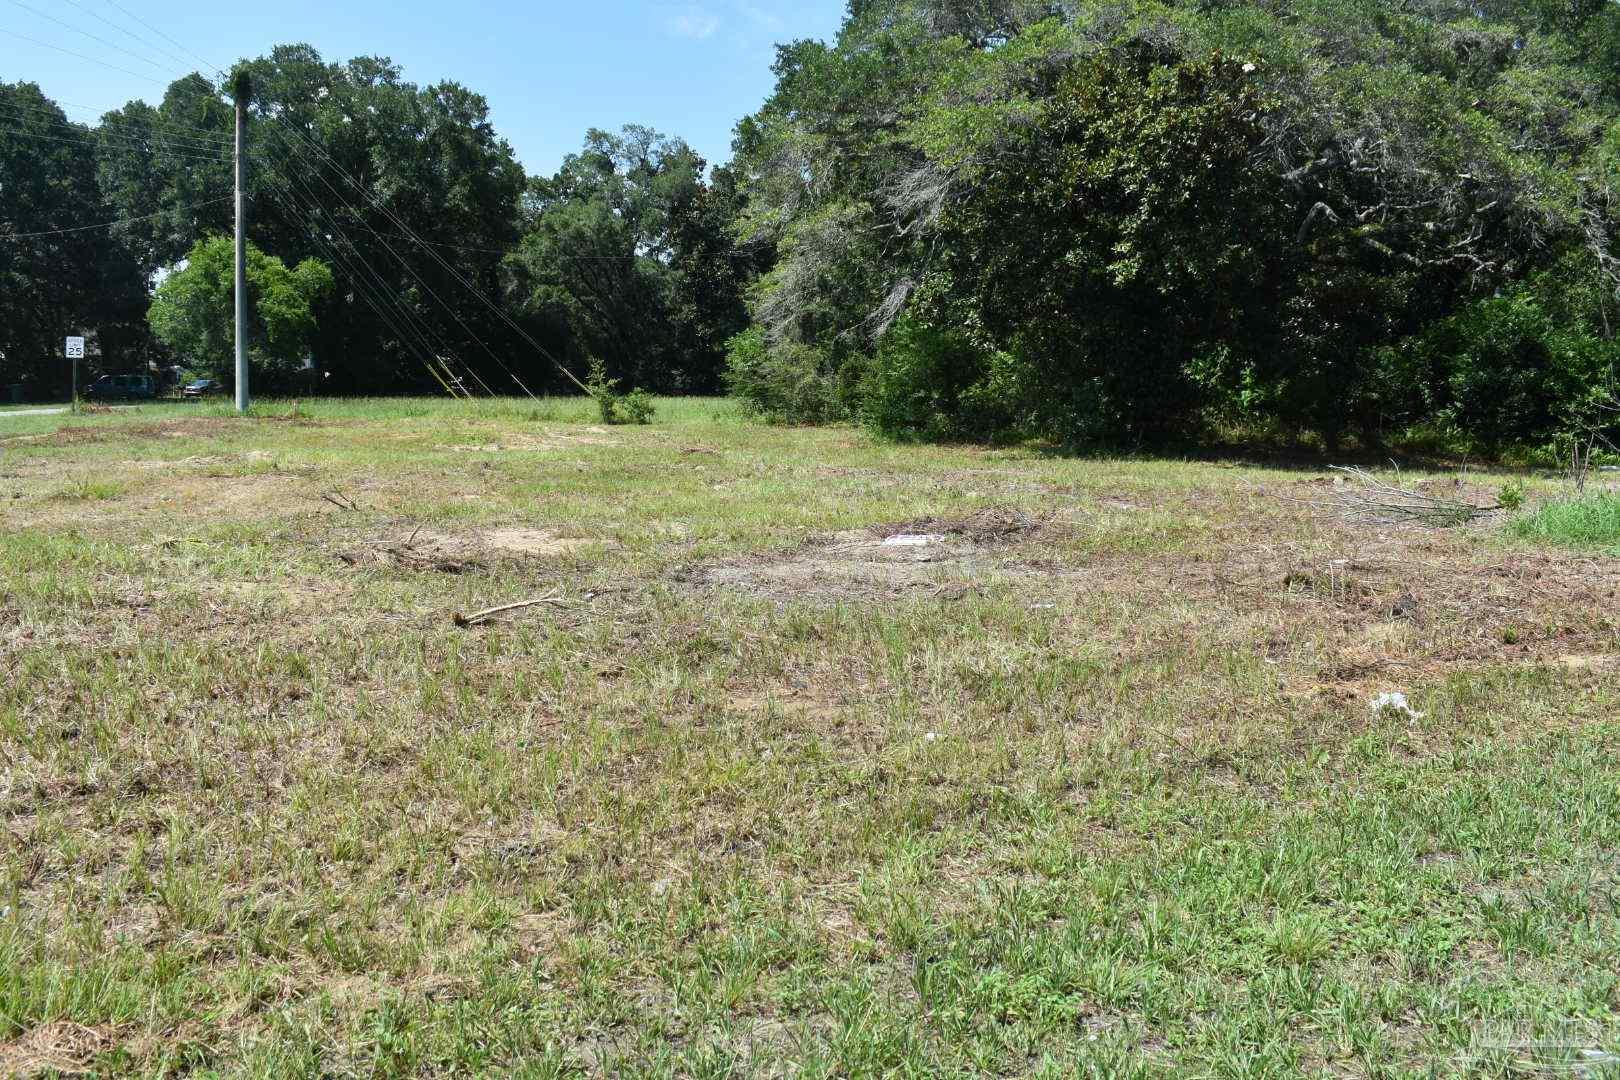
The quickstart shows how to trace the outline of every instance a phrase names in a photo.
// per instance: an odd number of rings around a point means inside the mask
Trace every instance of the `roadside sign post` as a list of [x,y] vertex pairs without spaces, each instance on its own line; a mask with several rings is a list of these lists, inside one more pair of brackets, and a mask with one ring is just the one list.
[[67,358],[71,361],[72,377],[72,409],[77,412],[79,397],[79,361],[83,359],[85,352],[85,337],[70,336],[66,338],[65,349]]

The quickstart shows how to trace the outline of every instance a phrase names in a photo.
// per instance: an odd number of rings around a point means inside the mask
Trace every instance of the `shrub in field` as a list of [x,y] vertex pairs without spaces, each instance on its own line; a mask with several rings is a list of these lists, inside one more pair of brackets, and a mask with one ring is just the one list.
[[598,406],[601,422],[609,425],[650,423],[656,411],[652,396],[642,389],[636,389],[626,394],[618,392],[619,380],[608,378],[605,365],[600,359],[593,359],[585,385]]
[[993,439],[1017,434],[1023,414],[1022,388],[1016,376],[1016,361],[973,340],[968,334],[934,325],[909,315],[892,327],[877,350],[872,366],[861,386],[861,415],[869,427],[887,437],[902,440],[928,440]]
[[775,423],[821,423],[844,419],[850,415],[851,384],[857,379],[853,371],[842,371],[819,349],[790,341],[768,347],[765,330],[756,326],[732,338],[728,348],[726,381],[730,392],[740,399],[747,413]]

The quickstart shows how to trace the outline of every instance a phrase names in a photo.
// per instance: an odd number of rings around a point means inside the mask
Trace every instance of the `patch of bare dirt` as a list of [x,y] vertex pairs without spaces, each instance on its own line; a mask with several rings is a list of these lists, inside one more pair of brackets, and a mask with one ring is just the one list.
[[1007,556],[1005,549],[1032,542],[1044,532],[1059,527],[1049,520],[1006,508],[988,508],[960,518],[925,518],[820,537],[787,552],[759,555],[718,565],[688,568],[677,572],[674,579],[685,584],[745,593],[780,601],[836,602],[865,599],[900,599],[910,596],[934,599],[955,599],[994,581],[1053,571]]
[[523,527],[502,527],[456,533],[418,529],[403,537],[387,538],[339,551],[338,558],[349,565],[381,565],[454,574],[479,570],[504,559],[558,559],[589,549],[615,545],[615,541],[596,538],[564,536],[553,530]]

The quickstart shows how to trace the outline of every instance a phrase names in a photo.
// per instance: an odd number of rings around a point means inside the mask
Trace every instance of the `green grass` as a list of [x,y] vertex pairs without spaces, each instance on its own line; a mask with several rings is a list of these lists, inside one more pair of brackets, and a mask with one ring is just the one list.
[[1531,540],[1577,548],[1601,548],[1620,555],[1620,493],[1610,491],[1552,501],[1513,522],[1512,529],[1516,535]]
[[[1354,529],[1310,501],[1327,476],[1231,463],[1066,459],[1022,450],[887,446],[846,428],[783,430],[746,424],[728,401],[662,401],[652,426],[602,428],[586,400],[540,402],[318,401],[265,403],[247,420],[213,404],[16,420],[0,427],[0,810],[0,1074],[82,1070],[121,1075],[374,1076],[1504,1076],[1483,1044],[1501,1033],[1610,1046],[1620,1025],[1620,684],[1620,625],[1604,596],[1620,572],[1554,550],[1524,589],[1521,556],[1486,532]],[[954,529],[947,544],[887,563],[878,536]],[[451,616],[539,596],[557,600],[463,630]],[[1373,693],[1399,690],[1422,716],[1370,713]],[[490,545],[513,531],[572,542],[527,551]],[[960,520],[1013,523],[975,535]]]

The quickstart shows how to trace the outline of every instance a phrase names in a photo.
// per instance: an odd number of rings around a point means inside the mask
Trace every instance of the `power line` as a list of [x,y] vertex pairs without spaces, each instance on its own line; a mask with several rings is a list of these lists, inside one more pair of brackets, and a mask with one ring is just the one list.
[[[401,329],[400,323],[415,334],[422,346],[422,358],[430,373],[442,382],[430,359],[441,350],[450,351],[443,335],[437,334],[423,317],[393,294],[388,284],[367,260],[345,230],[323,210],[315,193],[295,172],[290,174],[274,161],[270,161],[272,183],[288,197],[282,204],[292,209],[294,218],[317,219],[325,215],[337,240],[324,236],[317,226],[307,226],[309,234],[349,270],[352,284],[363,290],[361,294],[408,348],[412,343],[410,336]],[[403,318],[398,323],[386,314],[387,302],[392,302]],[[303,208],[293,207],[289,203],[300,198],[294,188],[294,184],[303,190]],[[336,240],[346,245],[348,253],[336,246]],[[373,289],[364,276],[368,275],[377,284]],[[438,346],[428,339],[431,332],[438,340]],[[382,302],[372,299],[375,294]]]
[[[470,282],[455,268],[430,247],[424,246],[424,250],[503,321],[524,339],[537,353],[545,358],[583,392],[590,393],[585,384],[482,291]],[[393,221],[395,225],[420,241],[420,237],[386,205],[336,162],[323,149],[292,126],[277,118],[273,118],[302,140],[330,164],[335,171]],[[530,396],[534,396],[496,356],[497,362]],[[494,358],[494,353],[486,347]]]
[[[426,370],[452,396],[456,396],[454,388],[440,375],[433,363],[438,354],[423,329],[427,324],[397,297],[391,297],[388,287],[379,274],[369,265],[340,227],[333,223],[333,227],[353,252],[352,257],[313,226],[306,227],[311,238],[348,272],[351,287],[377,315],[384,325],[393,332],[402,347],[409,351],[415,351]],[[297,219],[305,216],[310,208],[294,205],[296,197],[287,176],[273,163],[271,167],[276,176],[272,182],[272,194]],[[392,301],[403,318],[391,315],[387,306]],[[378,285],[371,285],[359,270],[369,273]]]
[[87,129],[92,132],[135,133],[212,148],[229,149],[230,143],[229,136],[217,133],[189,134],[186,128],[167,123],[161,114],[155,113],[149,122],[126,119],[77,120],[56,116],[48,111],[3,104],[0,108],[0,113],[7,114],[20,121]]
[[[95,138],[57,136],[0,126],[0,131],[20,137],[83,146],[94,149],[101,145]],[[196,152],[165,146],[159,143],[153,149],[179,157],[205,161],[220,161],[228,164],[231,160],[228,154],[223,155],[200,151]],[[123,145],[148,145],[144,143],[137,144],[131,141],[121,140],[115,136],[107,136],[112,140]]]
[[[159,128],[136,125],[102,124],[94,126],[70,121],[49,120],[43,117],[18,114],[0,105],[0,120],[7,120],[14,124],[33,125],[66,131],[89,140],[113,140],[169,146],[183,150],[205,152],[230,152],[231,147],[222,143],[212,143],[183,136],[169,135]],[[19,127],[8,130],[26,130]]]
[[[0,234],[0,242],[8,242],[91,231],[155,219],[166,216],[175,210],[164,210],[156,213],[96,224],[69,228],[7,235]],[[174,209],[197,209],[232,200],[232,195],[182,206]]]
[[[140,40],[142,44],[153,48],[157,52],[173,60],[177,60],[182,67],[189,67],[191,62],[160,46],[155,46],[127,28],[116,23],[97,12],[85,6],[82,0],[66,0],[70,4],[120,33],[125,34]],[[133,18],[133,14],[125,11],[125,14]],[[212,67],[205,62],[206,67]]]
[[168,71],[163,65],[104,38],[77,27],[48,13],[40,11],[21,0],[10,0],[14,5],[38,17],[43,18],[91,40],[120,52],[161,71]]
[[[382,245],[433,299],[440,304],[462,328],[529,397],[536,397],[499,356],[433,288],[383,236],[366,221],[363,214],[357,214],[357,221],[380,240]],[[289,123],[272,118],[319,153],[332,167],[399,227],[409,232],[413,231],[385,203],[377,199],[318,146]],[[488,303],[487,298],[450,265],[429,249],[429,254],[456,277],[460,283]],[[335,197],[351,209],[359,210],[327,181],[319,168],[315,166],[314,173]],[[312,162],[284,134],[282,144],[308,168]],[[569,376],[574,376],[536,344],[536,348]]]
[[[52,99],[48,106],[29,105],[13,100],[4,107],[22,113],[36,114],[53,122],[71,124],[99,129],[111,125],[139,126],[136,121],[130,118],[106,119],[110,115],[121,112],[126,106],[107,108],[67,102]],[[220,141],[228,147],[233,138],[233,132],[216,128],[200,127],[178,123],[164,115],[159,109],[147,106],[152,109],[152,123],[166,130],[184,133],[189,137]],[[80,121],[65,117],[65,112],[69,109],[96,114],[97,119]]]
[[123,73],[146,82],[165,86],[170,85],[145,73],[134,71],[108,63],[91,56],[55,45],[10,29],[0,29],[0,33],[8,34],[21,40],[96,64],[105,68]]
[[151,32],[186,53],[216,74],[223,76],[225,73],[223,69],[197,54],[158,28],[153,26],[135,13],[130,11],[116,0],[105,0],[109,5]]

